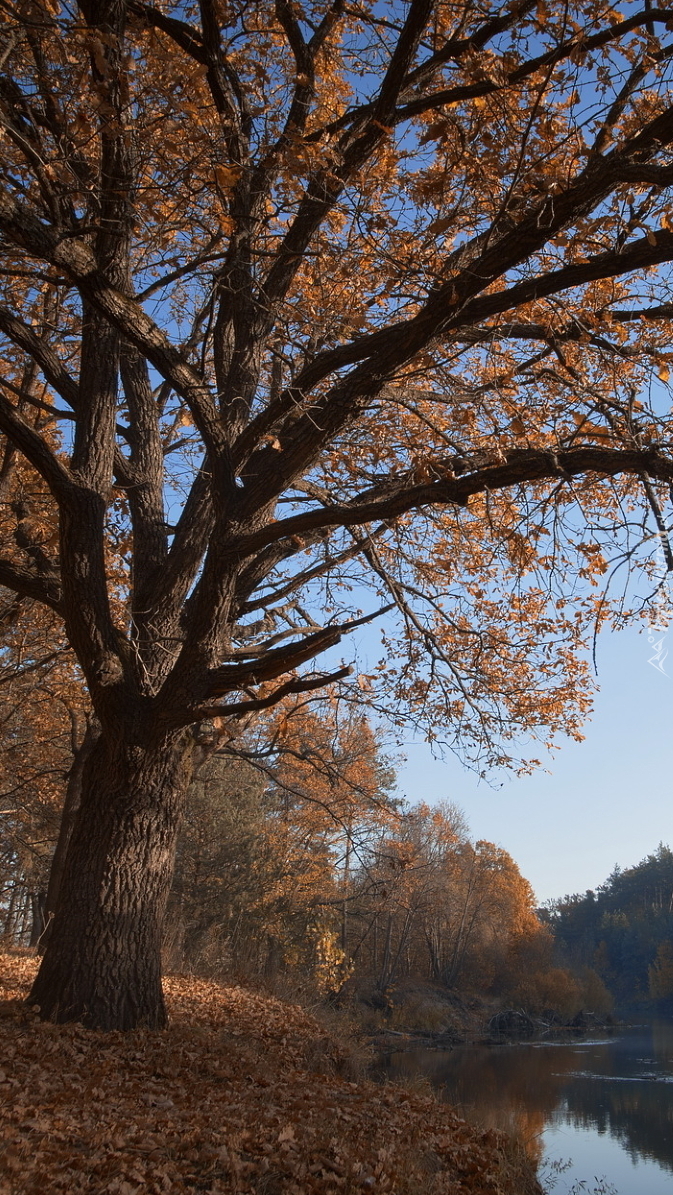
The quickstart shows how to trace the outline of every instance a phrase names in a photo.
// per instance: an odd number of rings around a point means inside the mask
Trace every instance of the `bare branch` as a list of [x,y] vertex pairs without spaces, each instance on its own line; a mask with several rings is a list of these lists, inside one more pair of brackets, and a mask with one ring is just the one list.
[[300,643],[269,651],[263,660],[255,663],[225,665],[209,673],[207,684],[210,695],[217,696],[269,680],[293,670],[328,648],[336,645],[345,634],[382,616],[394,607],[390,603],[369,614],[332,627],[325,628],[309,636]]
[[199,719],[222,718],[239,718],[251,713],[271,708],[287,696],[323,689],[351,675],[353,671],[352,666],[345,666],[332,673],[318,674],[314,676],[303,676],[292,680],[280,686],[264,698],[254,699],[243,702],[232,703],[222,706],[205,706],[194,712]]

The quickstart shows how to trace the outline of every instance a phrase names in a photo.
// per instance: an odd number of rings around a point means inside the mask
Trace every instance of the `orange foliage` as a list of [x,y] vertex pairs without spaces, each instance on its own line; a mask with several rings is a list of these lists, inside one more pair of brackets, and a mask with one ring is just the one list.
[[[40,21],[8,13],[7,97],[15,107],[4,134],[7,193],[1,213],[6,261],[0,281],[1,423],[8,447],[41,476],[27,503],[32,542],[14,540],[0,573],[17,591],[58,598],[59,570],[74,584],[77,550],[89,561],[68,601],[68,630],[98,705],[101,640],[141,691],[157,692],[181,653],[184,597],[237,564],[227,584],[203,597],[203,626],[180,673],[203,681],[161,689],[188,723],[229,693],[247,694],[219,711],[259,702],[263,684],[293,672],[359,618],[352,586],[378,591],[397,611],[383,657],[364,679],[368,692],[402,718],[410,705],[434,736],[460,741],[492,763],[518,763],[511,741],[523,728],[546,739],[551,729],[579,736],[592,689],[583,654],[588,626],[609,616],[596,589],[607,572],[617,528],[627,545],[629,512],[640,494],[657,526],[670,470],[670,424],[645,391],[651,378],[666,386],[670,367],[666,265],[673,257],[667,154],[673,135],[665,11],[623,18],[590,0],[578,0],[567,17],[543,6],[417,4],[385,21],[375,5],[259,3],[252,13],[233,7],[134,4],[92,6],[77,22],[57,5],[42,6]],[[86,549],[53,532],[74,478],[99,498],[106,517]],[[271,607],[254,638],[255,667],[242,668],[236,625]],[[196,496],[174,541],[173,527],[192,484],[210,487],[209,503]],[[115,381],[108,388],[94,366],[104,336]],[[78,385],[99,396],[91,424],[78,400]],[[589,85],[596,106],[588,125],[583,96]],[[199,473],[204,450],[222,472]],[[237,485],[244,495],[240,515],[231,516]]]

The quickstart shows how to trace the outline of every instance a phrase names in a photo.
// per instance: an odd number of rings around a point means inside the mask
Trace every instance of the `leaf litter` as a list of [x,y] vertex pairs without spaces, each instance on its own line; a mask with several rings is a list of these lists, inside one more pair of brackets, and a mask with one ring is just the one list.
[[365,1192],[400,1195],[523,1195],[540,1191],[529,1166],[503,1134],[475,1129],[433,1097],[366,1080],[352,1082],[340,1072],[347,1053],[307,1011],[268,995],[191,976],[173,975],[163,980],[171,1019],[168,1030],[98,1033],[76,1024],[61,1026],[42,1021],[23,1002],[38,966],[34,956],[0,954],[0,1195],[40,1195],[63,1192],[73,1195],[161,1195],[197,1191],[212,1195],[346,1195]]

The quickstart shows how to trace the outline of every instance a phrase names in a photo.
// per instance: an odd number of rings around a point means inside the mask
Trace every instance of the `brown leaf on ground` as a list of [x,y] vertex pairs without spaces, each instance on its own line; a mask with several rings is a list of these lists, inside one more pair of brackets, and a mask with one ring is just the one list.
[[[263,994],[187,976],[169,976],[165,981],[172,1025],[164,1032],[96,1033],[77,1025],[59,1026],[41,1022],[21,1003],[38,965],[33,957],[1,955],[0,966],[0,1195],[42,1195],[46,1192],[100,1195],[161,1195],[200,1191],[213,1195],[347,1195],[364,1192],[405,1195],[522,1195],[539,1191],[524,1163],[517,1162],[503,1135],[474,1129],[445,1106],[392,1085],[349,1081],[339,1075],[340,1049],[314,1018],[300,1008]],[[320,1053],[332,1061],[333,1073],[314,1073],[306,1063]]]

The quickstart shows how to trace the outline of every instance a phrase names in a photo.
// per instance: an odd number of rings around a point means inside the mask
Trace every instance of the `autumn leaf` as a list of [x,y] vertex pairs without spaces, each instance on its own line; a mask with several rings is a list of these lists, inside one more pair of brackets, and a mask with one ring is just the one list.
[[435,219],[428,227],[428,231],[434,235],[439,235],[453,226],[454,222],[454,218],[450,216]]
[[242,168],[237,166],[230,166],[218,165],[215,169],[215,177],[218,185],[223,192],[231,192],[242,175]]

